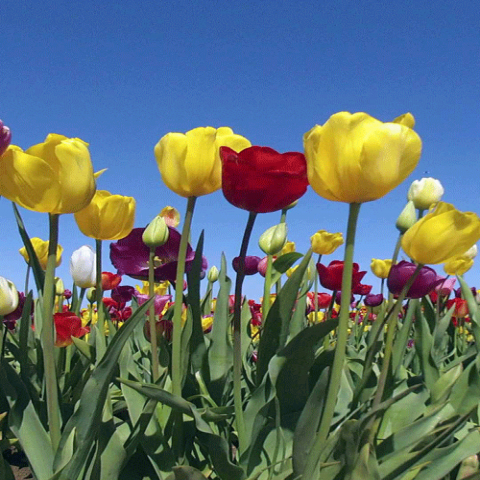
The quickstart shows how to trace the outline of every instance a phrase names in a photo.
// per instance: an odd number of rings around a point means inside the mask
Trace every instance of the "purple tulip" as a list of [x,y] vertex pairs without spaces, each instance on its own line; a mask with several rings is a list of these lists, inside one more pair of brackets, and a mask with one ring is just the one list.
[[[406,297],[413,299],[420,298],[431,292],[440,283],[444,281],[442,280],[438,281],[436,272],[431,267],[423,266],[418,275],[407,293]],[[415,271],[418,265],[404,261],[402,261],[397,264],[392,266],[387,281],[388,290],[395,295],[400,295],[401,291]]]
[[2,121],[0,119],[0,156],[5,152],[10,144],[12,135],[10,129],[4,125]]
[[126,285],[124,286],[118,286],[113,289],[111,294],[111,298],[113,298],[116,302],[121,303],[125,303],[129,302],[132,298],[135,292],[135,291],[134,287]]
[[[165,295],[161,296],[159,295],[155,295],[154,304],[155,315],[161,315],[163,312],[165,307],[170,300],[171,302],[171,295]],[[146,295],[135,292],[135,295],[137,299],[139,306],[149,300],[149,295]]]
[[[244,275],[255,275],[258,271],[258,266],[261,259],[256,256],[245,256],[245,264]],[[240,262],[240,257],[235,257],[232,262],[233,269],[238,273]]]
[[365,297],[364,302],[365,306],[372,307],[376,307],[382,304],[384,298],[382,294],[378,294],[367,294]]
[[[110,258],[113,265],[118,270],[118,274],[123,275],[127,275],[133,278],[148,281],[149,248],[143,243],[142,236],[145,228],[135,228],[128,236],[110,244]],[[171,282],[175,282],[178,256],[181,236],[179,232],[172,227],[169,227],[169,237],[167,242],[162,246],[155,248],[156,265],[154,273],[156,282],[167,280]],[[186,271],[190,270],[195,254],[190,245],[188,245],[186,255]]]

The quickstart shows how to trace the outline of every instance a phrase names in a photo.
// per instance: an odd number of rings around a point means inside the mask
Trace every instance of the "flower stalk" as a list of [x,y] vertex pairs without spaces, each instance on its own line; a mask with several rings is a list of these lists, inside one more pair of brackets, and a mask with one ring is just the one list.
[[[149,319],[150,337],[152,361],[151,367],[153,384],[159,379],[159,365],[157,341],[155,310],[155,305],[153,302],[149,309]],[[149,274],[148,278],[149,286],[149,298],[154,298],[155,294],[154,263],[155,251],[155,247],[150,247],[149,260]]]

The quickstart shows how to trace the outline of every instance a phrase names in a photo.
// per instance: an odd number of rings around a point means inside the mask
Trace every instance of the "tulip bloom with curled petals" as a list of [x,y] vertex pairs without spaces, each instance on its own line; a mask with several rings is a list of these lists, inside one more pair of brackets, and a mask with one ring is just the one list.
[[[342,287],[342,280],[344,265],[344,261],[332,261],[328,266],[328,267],[320,263],[316,265],[320,280],[320,282],[323,287],[333,291],[339,291]],[[357,263],[353,263],[352,280],[352,289],[354,289],[360,282],[366,273],[366,271],[359,271],[359,266]]]
[[380,260],[382,259],[372,259],[371,262],[370,267],[374,275],[381,279],[387,279],[390,269],[392,265],[392,260],[390,259]]
[[[37,237],[33,237],[35,238],[31,238],[31,242],[42,269],[46,270],[47,266],[49,241],[45,241]],[[63,250],[62,246],[58,244],[57,246],[56,261],[57,268],[61,263]],[[25,247],[19,248],[19,252],[28,264],[30,263],[30,259]]]
[[132,231],[134,224],[136,202],[133,197],[114,195],[107,191],[99,190],[96,193],[90,204],[85,208],[75,214],[75,219],[79,228],[84,235],[99,240],[118,240],[124,238]]
[[56,334],[55,346],[60,347],[65,347],[73,343],[72,337],[80,338],[90,332],[90,327],[83,327],[81,319],[73,312],[54,313],[54,322]]
[[323,126],[317,125],[304,135],[304,145],[307,162],[308,178],[310,184],[317,194],[329,200],[350,203],[363,203],[381,198],[400,184],[413,172],[420,158],[422,146],[421,139],[412,129],[414,122],[413,118],[409,113],[390,122],[384,123],[364,113],[341,112],[332,115]]
[[237,153],[233,148],[223,147],[219,150],[223,166],[222,171],[222,190],[226,199],[235,206],[251,212],[260,213],[267,213],[283,209],[305,194],[308,186],[306,171],[306,163],[304,155],[298,152],[279,153],[268,147],[252,146]]
[[87,143],[77,138],[68,138],[64,136],[55,134],[49,134],[44,142],[33,146],[24,151],[17,146],[10,146],[3,155],[0,164],[0,195],[5,197],[23,207],[34,211],[55,214],[75,213],[87,206],[93,198],[96,188],[93,169]]
[[336,233],[331,233],[325,230],[320,230],[310,237],[312,251],[317,254],[322,255],[327,255],[332,253],[340,246],[344,243],[343,235],[340,232]]
[[221,127],[217,129],[210,127],[199,127],[184,133],[169,133],[160,139],[154,149],[156,159],[163,181],[169,189],[183,197],[196,197],[212,193],[221,188],[222,182],[222,171],[218,148],[225,146],[238,150],[242,150],[252,145],[247,139],[234,133],[230,127]]
[[480,219],[475,213],[458,211],[453,205],[440,201],[435,208],[411,227],[402,237],[402,248],[408,256],[416,262],[422,264],[437,264],[442,263],[455,256],[463,254],[480,239]]
[[[421,270],[408,291],[406,297],[413,299],[420,298],[428,294],[444,280],[439,280],[435,271],[429,267],[425,266],[420,269]],[[406,261],[402,261],[397,264],[392,266],[387,281],[387,286],[390,292],[395,295],[400,295],[404,287],[417,268],[417,265]]]
[[11,132],[9,128],[5,126],[1,120],[0,121],[0,156],[5,152],[10,144],[11,140]]

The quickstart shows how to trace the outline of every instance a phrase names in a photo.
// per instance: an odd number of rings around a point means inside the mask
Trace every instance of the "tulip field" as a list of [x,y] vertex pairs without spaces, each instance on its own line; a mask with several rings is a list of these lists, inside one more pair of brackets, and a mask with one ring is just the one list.
[[[54,480],[480,480],[480,294],[462,277],[473,265],[480,236],[480,218],[474,212],[463,212],[442,201],[443,185],[434,177],[411,181],[407,199],[390,223],[399,234],[389,259],[358,259],[355,254],[356,229],[363,203],[377,201],[408,179],[420,160],[423,145],[410,112],[385,123],[365,113],[339,112],[303,135],[304,152],[280,153],[266,146],[255,146],[228,127],[199,127],[184,133],[167,133],[152,147],[163,183],[176,194],[184,213],[168,205],[146,226],[135,226],[136,199],[97,189],[97,180],[103,171],[95,172],[86,141],[54,134],[25,150],[11,143],[11,130],[0,120],[0,195],[13,206],[19,250],[26,264],[25,284],[14,285],[7,271],[0,273],[1,356],[0,361],[0,479]],[[198,198],[222,189],[226,207],[246,211],[235,258],[221,257],[220,265],[211,265],[204,254],[204,232],[196,239],[191,235]],[[299,252],[288,237],[288,222],[309,185],[323,199],[349,204],[343,232],[311,231],[309,251]],[[73,214],[78,228],[92,242],[77,249],[70,258],[70,278],[58,278],[55,273],[64,252],[58,241],[60,215]],[[49,228],[49,239],[32,238],[22,214],[26,209],[44,215]],[[255,239],[251,233],[259,214],[278,212],[278,222]],[[252,299],[244,294],[244,278],[261,275],[263,288]],[[367,264],[379,283],[374,286],[363,283]],[[264,257],[249,255],[250,244],[258,243]],[[109,258],[102,258],[102,242],[109,242]]]

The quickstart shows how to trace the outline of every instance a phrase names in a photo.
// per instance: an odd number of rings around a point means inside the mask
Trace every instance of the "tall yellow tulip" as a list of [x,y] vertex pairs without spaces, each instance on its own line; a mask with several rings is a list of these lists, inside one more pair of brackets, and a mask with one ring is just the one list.
[[98,240],[118,240],[127,236],[132,230],[134,225],[135,209],[136,203],[134,198],[120,195],[112,195],[109,191],[98,190],[88,206],[75,214],[75,219],[79,228],[85,235]]
[[453,205],[440,201],[434,209],[407,230],[402,239],[402,247],[408,256],[418,263],[423,264],[440,264],[457,255],[462,255],[480,239],[480,219],[475,213],[458,211]]
[[217,129],[210,127],[199,127],[184,133],[169,133],[160,139],[154,149],[156,160],[163,180],[169,189],[184,197],[197,197],[211,193],[221,188],[221,161],[219,155],[219,147],[224,146],[240,151],[252,145],[246,138],[233,133],[232,129],[228,127],[221,127]]
[[[49,241],[45,241],[37,237],[33,237],[35,238],[31,238],[31,242],[36,254],[40,264],[43,270],[46,270],[48,255],[48,251]],[[58,244],[57,246],[56,261],[57,268],[61,263],[63,250],[62,246]],[[19,248],[19,252],[23,257],[27,263],[30,263],[30,259],[25,247]]]
[[378,259],[372,259],[371,262],[370,267],[374,275],[381,279],[387,279],[392,265],[392,259],[384,259],[386,260]]
[[363,203],[381,198],[405,180],[415,168],[420,158],[422,146],[420,136],[409,127],[414,125],[413,115],[407,113],[391,122],[384,123],[364,113],[341,112],[332,115],[323,126],[317,125],[304,135],[304,145],[309,183],[317,194],[329,200],[351,203]]
[[87,143],[77,138],[68,138],[62,135],[54,134],[49,134],[44,142],[33,146],[25,151],[16,146],[10,146],[3,155],[0,164],[0,195],[5,197],[23,207],[34,211],[55,214],[74,213],[86,207],[94,195],[96,188],[92,165]]

